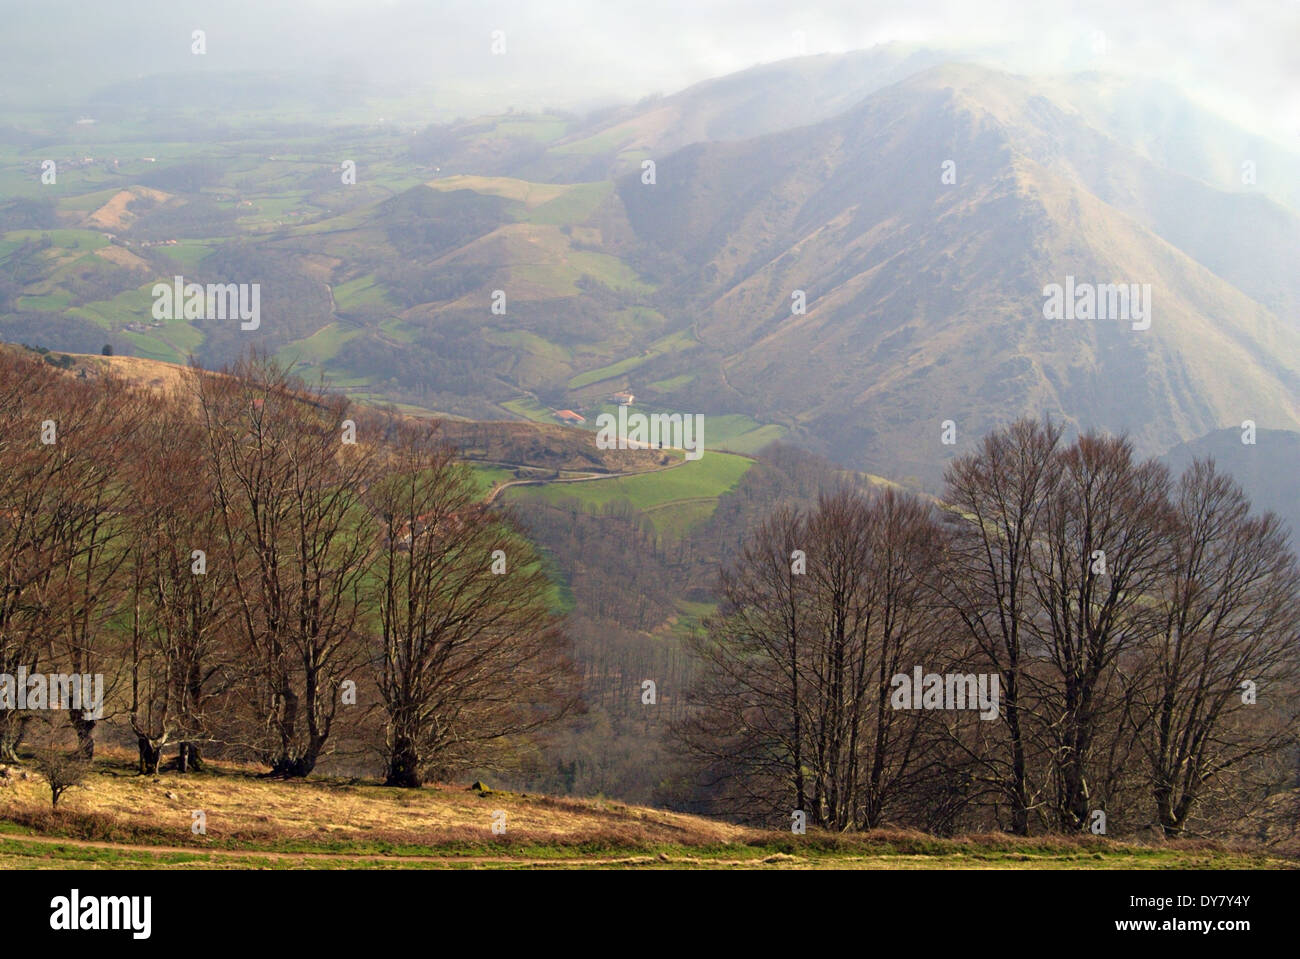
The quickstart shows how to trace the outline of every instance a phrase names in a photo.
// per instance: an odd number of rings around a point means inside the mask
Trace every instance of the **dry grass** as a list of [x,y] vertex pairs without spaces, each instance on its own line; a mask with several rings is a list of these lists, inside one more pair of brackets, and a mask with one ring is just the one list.
[[137,218],[128,208],[132,201],[142,198],[149,200],[156,204],[171,199],[171,194],[145,187],[136,186],[129,189],[121,190],[85,219],[88,227],[111,231],[124,229]]
[[[997,834],[941,839],[914,831],[886,829],[851,835],[810,832],[806,837],[756,829],[613,801],[473,791],[462,785],[440,784],[417,790],[387,789],[372,782],[317,779],[287,782],[260,778],[255,768],[220,762],[202,774],[137,776],[128,752],[104,750],[86,787],[67,793],[56,814],[49,809],[48,791],[34,774],[0,781],[0,866],[187,868],[417,868],[440,867],[768,868],[975,869],[1076,868],[1190,869],[1199,868],[1295,868],[1295,861],[1207,841],[1138,845],[1093,836],[1020,838]],[[191,832],[194,810],[206,813],[206,835]],[[506,834],[494,834],[491,827],[497,810],[506,812]]]
[[88,375],[112,375],[136,386],[160,392],[170,392],[188,386],[193,373],[188,366],[149,359],[126,356],[104,356],[74,353],[69,355],[76,361],[76,369],[85,369]]
[[[212,765],[212,771],[195,775],[136,776],[126,756],[118,756],[87,779],[87,788],[70,791],[61,802],[58,815],[49,813],[48,790],[35,776],[0,789],[0,816],[39,833],[82,839],[183,846],[195,844],[270,847],[288,846],[333,848],[358,844],[418,848],[471,846],[479,842],[607,846],[700,845],[743,841],[747,832],[735,826],[689,816],[597,800],[571,800],[497,792],[481,794],[458,785],[436,785],[417,790],[390,789],[370,783],[315,779],[287,782],[260,778],[255,770],[228,764]],[[192,811],[206,812],[206,837],[191,834]],[[505,810],[507,830],[503,838],[491,833],[495,811]]]
[[108,245],[95,251],[94,255],[109,262],[126,269],[139,271],[150,270],[150,266],[147,261],[123,247],[114,245]]

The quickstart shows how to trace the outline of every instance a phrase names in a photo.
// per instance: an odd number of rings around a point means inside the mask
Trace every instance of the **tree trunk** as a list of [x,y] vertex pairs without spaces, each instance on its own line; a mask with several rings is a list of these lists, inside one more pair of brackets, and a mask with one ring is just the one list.
[[177,758],[177,771],[182,774],[190,772],[203,772],[204,766],[199,746],[192,742],[182,742],[179,746]]
[[27,724],[30,722],[30,717],[16,714],[6,710],[0,717],[0,760],[8,762],[19,762],[17,751],[23,740]]
[[1014,696],[1014,683],[1008,684],[1007,721],[1011,735],[1013,760],[1012,793],[1012,811],[1011,834],[1026,837],[1029,833],[1029,815],[1025,751],[1020,727],[1018,706]]
[[139,772],[143,775],[156,775],[157,773],[162,752],[161,747],[156,747],[146,736],[138,736],[137,740],[139,755]]
[[74,712],[71,718],[71,723],[76,732],[78,741],[77,756],[91,762],[94,757],[95,746],[94,735],[96,720],[86,719],[79,713]]
[[412,737],[399,735],[394,738],[387,766],[385,785],[406,788],[417,788],[422,785],[419,773],[419,762],[418,751]]

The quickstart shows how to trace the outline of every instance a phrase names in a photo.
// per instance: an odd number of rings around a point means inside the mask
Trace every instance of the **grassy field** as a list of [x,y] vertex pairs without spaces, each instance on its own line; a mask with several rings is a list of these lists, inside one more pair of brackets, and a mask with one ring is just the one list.
[[281,348],[276,354],[282,361],[289,364],[320,365],[334,358],[342,346],[351,339],[360,334],[358,329],[337,322],[327,325],[310,336]]
[[502,408],[534,422],[552,424],[556,422],[553,414],[550,410],[536,402],[534,398],[527,396],[522,396],[499,404]]
[[333,292],[338,308],[343,311],[351,311],[368,308],[375,309],[391,309],[393,305],[389,299],[387,292],[371,273],[334,287]]
[[485,495],[491,491],[494,487],[515,478],[514,471],[503,467],[481,464],[471,464],[471,476],[479,492]]
[[[130,753],[103,751],[84,788],[71,790],[52,814],[43,781],[12,766],[0,785],[0,868],[384,868],[581,868],[1108,869],[1295,868],[1294,861],[1205,842],[1130,844],[1100,837],[1019,839],[997,834],[943,840],[915,832],[879,830],[857,835],[827,834],[814,829],[799,837],[778,828],[763,830],[602,799],[571,799],[466,788],[464,784],[440,784],[417,790],[387,789],[371,781],[316,778],[293,782],[260,779],[255,769],[223,763],[197,774],[137,776]],[[190,830],[197,810],[205,813],[206,834],[196,835]],[[505,834],[491,830],[504,812]]]
[[627,358],[600,368],[584,372],[570,379],[567,385],[568,389],[577,389],[595,383],[621,376],[634,370],[653,359],[668,353],[689,349],[696,345],[695,341],[688,331],[679,331],[655,342],[639,355]]
[[647,515],[659,534],[677,540],[692,526],[708,518],[716,507],[718,497],[734,487],[754,462],[748,458],[724,453],[707,452],[702,458],[662,471],[593,482],[513,487],[504,494],[508,502],[524,504],[539,500],[553,504],[576,499],[587,510],[597,513],[613,503],[624,502]]

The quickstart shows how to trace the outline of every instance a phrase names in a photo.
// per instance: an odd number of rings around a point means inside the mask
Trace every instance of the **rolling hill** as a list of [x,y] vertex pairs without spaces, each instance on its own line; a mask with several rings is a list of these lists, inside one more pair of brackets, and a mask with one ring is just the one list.
[[[320,778],[290,783],[259,778],[255,769],[232,763],[212,763],[206,773],[137,777],[127,753],[105,750],[97,771],[61,803],[59,815],[51,815],[44,783],[16,767],[0,767],[0,865],[5,868],[312,869],[725,868],[792,869],[1040,868],[1139,869],[1196,868],[1293,868],[1293,862],[1281,856],[1191,840],[1151,845],[1093,837],[1039,837],[1024,839],[995,835],[941,839],[903,830],[883,829],[850,837],[813,830],[800,837],[779,828],[758,829],[606,799],[572,799],[450,784],[434,784],[417,791],[389,789],[368,781]],[[208,810],[203,835],[191,832],[193,809]]]
[[[1159,168],[1037,92],[1027,80],[967,65],[947,65],[880,91],[849,112],[812,126],[737,143],[695,144],[660,161],[654,187],[628,175],[618,185],[632,230],[672,267],[664,290],[686,304],[702,346],[691,369],[751,415],[787,424],[796,438],[859,468],[935,480],[951,448],[939,445],[940,423],[951,418],[967,439],[1019,414],[1050,413],[1072,425],[1129,432],[1147,454],[1250,415],[1269,428],[1300,425],[1300,332],[1289,315],[1297,290],[1281,259],[1300,248],[1300,221],[1284,207],[1258,196],[1233,194]],[[1150,284],[1155,311],[1150,330],[1134,331],[1126,320],[1044,320],[1044,287],[1071,275],[1081,282]],[[807,314],[791,315],[791,296],[805,290]],[[945,160],[955,164],[955,183],[942,182]],[[1213,228],[1189,227],[1200,216]]]
[[1242,443],[1243,429],[1229,428],[1177,445],[1161,458],[1176,475],[1198,458],[1213,458],[1218,468],[1229,473],[1243,488],[1256,511],[1271,510],[1289,523],[1293,544],[1300,545],[1300,499],[1296,494],[1296,479],[1300,474],[1300,434],[1293,431],[1262,429],[1256,431],[1253,444]]
[[[0,337],[64,351],[97,352],[102,344],[138,357],[219,365],[253,342],[359,398],[468,419],[550,420],[552,410],[610,411],[613,392],[633,392],[642,411],[705,413],[713,448],[749,454],[784,437],[854,468],[935,487],[946,459],[993,425],[1027,412],[1131,434],[1151,455],[1250,417],[1266,430],[1299,428],[1300,282],[1292,266],[1300,241],[1292,184],[1296,157],[1197,107],[1166,86],[1099,74],[1025,78],[907,47],[783,60],[583,118],[550,113],[473,118],[412,133],[377,127],[270,140],[256,124],[233,151],[197,141],[158,146],[155,165],[134,142],[100,129],[92,159],[72,141],[40,152],[69,157],[56,191],[32,186],[37,153],[0,157],[0,175],[19,197],[0,207]],[[262,328],[251,336],[219,321],[154,320],[151,285],[180,273],[197,282],[258,282],[264,291]],[[1043,288],[1064,281],[1150,285],[1155,313],[1150,330],[1134,331],[1125,320],[1044,320]],[[357,157],[357,184],[339,183],[337,139]],[[1240,158],[1250,153],[1259,182],[1242,183]],[[957,424],[957,444],[939,443],[944,420]],[[654,185],[641,182],[641,160],[656,161]],[[791,313],[795,290],[806,296],[806,312]]]

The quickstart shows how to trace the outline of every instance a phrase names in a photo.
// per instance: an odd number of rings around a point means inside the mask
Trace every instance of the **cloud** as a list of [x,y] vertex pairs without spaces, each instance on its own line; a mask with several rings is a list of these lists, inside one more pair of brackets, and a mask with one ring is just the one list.
[[[1006,68],[1027,73],[1093,69],[1151,75],[1170,81],[1219,110],[1295,147],[1300,132],[1300,64],[1293,50],[1300,31],[1300,4],[1291,0],[1171,0],[1074,2],[915,0],[905,6],[849,0],[649,0],[638,3],[597,0],[293,0],[269,5],[261,0],[213,0],[201,4],[162,0],[127,0],[109,5],[57,0],[37,4],[1,0],[0,13],[7,26],[0,40],[0,79],[12,90],[86,90],[132,77],[194,68],[188,54],[188,32],[196,26],[208,30],[211,61],[222,69],[335,73],[415,88],[429,86],[492,108],[583,105],[673,91],[697,81],[796,54],[798,32],[807,53],[840,52],[889,41],[981,52]],[[506,31],[509,55],[493,58],[489,49],[491,31]],[[1094,35],[1105,37],[1105,56],[1095,56]]]

